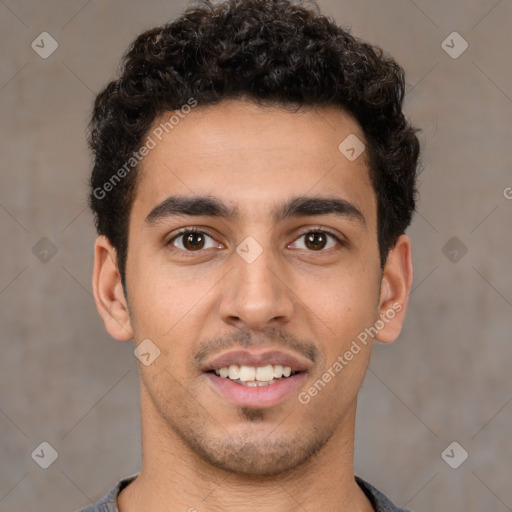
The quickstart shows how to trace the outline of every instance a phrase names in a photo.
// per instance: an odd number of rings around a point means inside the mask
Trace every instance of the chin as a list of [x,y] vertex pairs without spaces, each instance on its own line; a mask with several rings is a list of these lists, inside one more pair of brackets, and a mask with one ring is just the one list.
[[[290,438],[282,439],[273,439],[268,433],[264,436],[251,435],[240,438],[232,437],[203,444],[196,443],[192,448],[205,460],[211,465],[221,470],[240,475],[266,477],[276,476],[296,469],[308,462],[318,453],[329,439],[307,439],[303,438],[297,439]],[[251,441],[245,441],[249,437]]]

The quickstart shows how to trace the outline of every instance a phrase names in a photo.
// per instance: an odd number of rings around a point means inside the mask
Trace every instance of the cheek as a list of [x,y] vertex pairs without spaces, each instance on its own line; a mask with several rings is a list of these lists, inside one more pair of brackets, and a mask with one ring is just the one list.
[[321,311],[321,320],[317,332],[321,333],[318,340],[319,346],[324,355],[324,359],[315,372],[310,381],[310,385],[301,396],[302,403],[310,401],[316,415],[325,414],[330,417],[342,417],[356,398],[370,362],[372,339],[365,330],[374,324],[376,315],[375,298],[375,290],[371,293],[365,293],[360,289],[357,297],[340,292],[331,292],[330,300],[325,302]]
[[210,297],[207,293],[216,282],[213,275],[201,277],[187,269],[172,269],[168,266],[147,263],[145,267],[141,265],[132,272],[129,290],[132,327],[138,344],[145,339],[149,339],[160,349],[160,356],[155,362],[155,368],[148,372],[148,368],[143,368],[148,375],[147,385],[152,387],[172,390],[176,387],[182,389],[176,382],[184,382],[197,372],[193,359],[196,339],[204,322],[205,308],[210,307]]
[[359,271],[355,269],[341,269],[328,275],[321,279],[316,279],[313,287],[311,280],[306,277],[303,278],[297,294],[303,301],[309,311],[309,316],[325,326],[332,337],[343,340],[356,335],[370,325],[374,323],[377,317],[380,291],[379,281],[380,273],[368,271],[372,267],[367,266]]
[[135,332],[136,339],[153,336],[159,338],[172,336],[173,331],[179,329],[183,322],[194,310],[200,302],[206,291],[211,287],[208,280],[199,277],[187,267],[173,267],[164,261],[160,255],[155,256],[135,252],[127,268],[127,284],[132,316],[132,326]]
[[341,272],[327,280],[318,283],[314,292],[308,295],[307,306],[313,314],[309,315],[317,325],[316,331],[319,347],[325,355],[325,361],[315,377],[330,383],[328,387],[337,396],[351,396],[356,393],[367,369],[371,353],[372,339],[368,334],[367,329],[374,325],[378,317],[379,273],[375,272],[373,276],[369,275],[367,267],[365,272]]

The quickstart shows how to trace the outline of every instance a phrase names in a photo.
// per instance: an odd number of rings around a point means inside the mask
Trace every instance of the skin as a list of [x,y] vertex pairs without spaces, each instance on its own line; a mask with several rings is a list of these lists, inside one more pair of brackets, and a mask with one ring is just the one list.
[[[160,350],[160,355],[149,367],[140,363],[143,464],[138,478],[119,495],[120,512],[184,510],[213,511],[372,511],[373,507],[354,480],[353,457],[357,395],[369,364],[372,343],[368,343],[307,405],[300,402],[295,391],[281,404],[262,408],[238,407],[226,401],[215,391],[199,367],[198,356],[204,348],[211,356],[229,348],[278,348],[304,358],[308,348],[317,353],[298,392],[306,391],[349,349],[353,340],[397,303],[402,307],[379,331],[376,340],[389,344],[400,334],[412,280],[410,239],[403,234],[390,252],[384,270],[380,269],[377,239],[376,196],[369,179],[365,152],[351,162],[337,148],[350,133],[365,141],[361,128],[353,118],[336,107],[322,107],[294,113],[278,107],[260,107],[248,101],[228,100],[217,105],[195,108],[145,156],[130,218],[125,297],[116,263],[115,250],[102,235],[96,240],[93,288],[99,311],[111,336],[120,340],[135,340],[136,346],[148,337]],[[238,208],[238,217],[230,219],[202,216],[163,217],[151,225],[144,221],[151,210],[171,195],[210,195]],[[273,222],[271,207],[299,195],[343,198],[359,208],[365,223],[351,217],[332,214],[302,216]],[[207,233],[203,248],[186,250],[183,237],[171,241],[179,229],[193,226]],[[249,235],[263,248],[259,257],[250,264],[238,255],[235,248]],[[308,246],[305,235],[314,227],[329,230],[345,243],[341,245],[329,236]]]

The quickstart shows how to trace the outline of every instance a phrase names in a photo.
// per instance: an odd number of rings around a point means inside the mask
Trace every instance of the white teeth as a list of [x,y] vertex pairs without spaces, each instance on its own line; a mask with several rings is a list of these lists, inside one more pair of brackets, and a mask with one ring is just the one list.
[[240,384],[251,387],[258,387],[271,385],[275,383],[277,381],[266,382],[250,381],[246,382],[238,381],[239,383]]
[[267,382],[272,380],[274,376],[274,371],[272,365],[268,365],[266,366],[257,368],[255,374],[256,372],[255,378],[259,381],[263,381]]
[[224,367],[214,370],[217,375],[223,378],[228,378],[232,380],[237,381],[241,384],[252,386],[270,384],[283,377],[289,377],[291,374],[291,367],[279,365],[268,365],[260,367],[254,367],[243,365],[239,366],[233,364],[228,367]]
[[239,379],[244,382],[250,381],[254,381],[255,380],[256,372],[256,368],[243,365],[241,367],[240,365]]
[[240,370],[238,365],[231,365],[228,370],[228,375],[231,380],[235,380],[239,379],[240,375],[239,369]]
[[281,365],[274,365],[273,370],[273,377],[276,378],[281,378],[283,374],[283,366]]

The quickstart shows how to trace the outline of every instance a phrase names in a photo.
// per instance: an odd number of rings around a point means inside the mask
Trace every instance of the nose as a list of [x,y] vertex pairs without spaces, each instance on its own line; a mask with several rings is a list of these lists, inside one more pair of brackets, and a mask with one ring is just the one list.
[[291,283],[287,283],[286,273],[278,265],[276,259],[272,255],[270,249],[265,249],[254,261],[248,262],[238,254],[233,254],[234,268],[227,274],[220,299],[219,314],[225,323],[241,328],[249,328],[254,331],[259,331],[270,325],[284,324],[290,321],[294,315],[295,306]]

